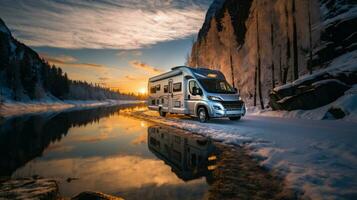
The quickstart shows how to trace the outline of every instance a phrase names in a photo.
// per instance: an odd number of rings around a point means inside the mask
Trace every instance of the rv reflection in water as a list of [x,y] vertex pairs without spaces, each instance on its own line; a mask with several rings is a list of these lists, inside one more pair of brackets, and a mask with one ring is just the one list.
[[148,144],[149,150],[171,167],[173,172],[182,180],[187,181],[202,177],[206,177],[206,182],[211,183],[212,181],[212,176],[211,172],[216,168],[217,150],[210,139],[199,136],[189,135],[180,130],[158,126],[152,126],[148,128]]

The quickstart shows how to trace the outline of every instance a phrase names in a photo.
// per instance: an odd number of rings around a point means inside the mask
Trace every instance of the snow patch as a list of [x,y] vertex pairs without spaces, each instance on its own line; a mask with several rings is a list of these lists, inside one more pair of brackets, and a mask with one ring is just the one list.
[[60,111],[70,109],[77,109],[90,108],[104,106],[111,106],[127,104],[132,104],[143,103],[143,101],[135,100],[116,100],[94,101],[88,101],[90,100],[85,101],[71,100],[59,101],[46,100],[42,101],[18,102],[8,102],[0,103],[0,116],[6,117],[15,116],[19,115],[32,113],[51,112]]

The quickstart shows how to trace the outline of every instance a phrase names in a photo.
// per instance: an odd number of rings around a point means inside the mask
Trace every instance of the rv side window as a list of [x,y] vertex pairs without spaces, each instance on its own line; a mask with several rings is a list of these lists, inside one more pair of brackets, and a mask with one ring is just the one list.
[[173,92],[180,92],[182,89],[182,83],[180,82],[178,83],[174,83],[173,86]]
[[193,93],[193,88],[199,88],[199,87],[196,81],[192,80],[189,82],[189,91],[192,95]]
[[164,85],[164,93],[168,93],[168,85]]
[[156,85],[156,91],[160,91],[160,85]]
[[156,88],[154,86],[150,88],[150,93],[156,93]]

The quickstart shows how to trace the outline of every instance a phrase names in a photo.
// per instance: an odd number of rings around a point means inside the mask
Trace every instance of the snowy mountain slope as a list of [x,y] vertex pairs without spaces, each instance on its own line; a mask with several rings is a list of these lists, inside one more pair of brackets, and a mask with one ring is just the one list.
[[138,111],[133,113],[127,113],[129,115],[183,129],[229,144],[238,145],[247,149],[250,154],[260,162],[262,166],[266,167],[276,172],[283,177],[288,186],[298,191],[298,196],[302,199],[355,199],[357,196],[357,159],[357,135],[354,133],[357,128],[357,123],[346,122],[342,121],[316,121],[297,119],[289,119],[248,115],[239,122],[234,122],[224,119],[214,119],[207,123],[203,124],[189,118],[181,116],[171,116],[164,118],[159,116],[157,112],[151,111]]
[[4,33],[8,35],[11,35],[11,32],[10,31],[6,26],[2,19],[0,17],[0,32]]
[[50,85],[56,82],[49,82],[45,84],[46,80],[51,76],[56,77],[53,79],[59,79],[64,78],[63,74],[57,73],[57,68],[50,69],[52,68],[48,63],[41,59],[37,53],[30,48],[16,40],[12,35],[10,31],[2,20],[0,18],[0,26],[1,28],[0,37],[0,95],[2,100],[7,100],[11,99],[16,100],[42,99],[53,100],[57,99],[52,91],[54,91]]
[[31,101],[35,100],[44,102],[45,101],[57,101],[65,99],[76,100],[96,100],[119,99],[135,99],[135,96],[122,94],[100,86],[81,81],[75,81],[68,79],[67,75],[61,68],[51,65],[36,52],[29,47],[16,40],[12,35],[9,29],[0,18],[0,102],[5,101]]

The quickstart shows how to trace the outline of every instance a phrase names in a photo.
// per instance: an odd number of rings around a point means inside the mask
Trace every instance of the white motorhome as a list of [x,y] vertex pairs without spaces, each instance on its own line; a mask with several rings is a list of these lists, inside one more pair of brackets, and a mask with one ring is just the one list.
[[227,117],[231,120],[239,120],[246,112],[245,104],[241,99],[237,90],[228,84],[224,76],[220,71],[203,68],[193,68],[184,66],[173,67],[169,72],[150,78],[148,85],[149,94],[148,101],[148,108],[159,112],[161,116],[166,116],[166,113],[184,114],[198,117],[201,122],[205,122],[211,118],[216,118]]

